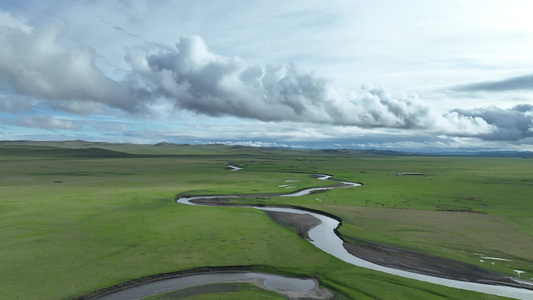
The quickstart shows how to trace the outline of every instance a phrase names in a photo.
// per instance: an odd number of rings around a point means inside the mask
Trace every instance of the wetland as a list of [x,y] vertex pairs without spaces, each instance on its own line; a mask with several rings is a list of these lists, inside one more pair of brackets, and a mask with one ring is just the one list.
[[[245,271],[275,274],[299,278],[312,278],[338,298],[430,299],[434,298],[487,299],[487,294],[433,284],[355,266],[324,252],[304,238],[314,239],[311,218],[297,223],[293,218],[246,207],[203,207],[175,204],[175,195],[232,195],[224,201],[231,205],[282,206],[303,208],[309,212],[321,211],[343,223],[337,230],[346,249],[377,265],[417,272],[415,267],[420,257],[436,258],[461,263],[497,279],[507,278],[525,285],[533,278],[532,235],[532,161],[514,158],[405,156],[381,156],[365,152],[334,154],[325,152],[204,145],[199,146],[169,145],[164,146],[86,143],[73,142],[21,142],[3,143],[0,147],[1,178],[0,224],[3,234],[3,249],[0,293],[10,299],[75,298],[128,281],[163,274],[208,268],[226,268],[245,267]],[[309,187],[325,188],[315,193],[292,197],[280,197]],[[333,174],[337,182],[318,180],[308,175],[318,173]],[[232,293],[231,298],[237,299],[258,291],[247,288]],[[362,182],[359,187],[329,189],[343,182]],[[437,260],[434,267],[423,268],[444,273]],[[408,172],[424,174],[420,176],[394,176]],[[406,258],[390,257],[396,252],[402,252]],[[228,165],[244,169],[229,172]],[[399,261],[401,265],[391,265],[391,261]]]

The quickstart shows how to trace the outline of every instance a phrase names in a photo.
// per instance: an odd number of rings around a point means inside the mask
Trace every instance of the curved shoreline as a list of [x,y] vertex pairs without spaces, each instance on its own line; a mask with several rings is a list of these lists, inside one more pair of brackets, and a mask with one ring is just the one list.
[[[321,221],[310,221],[314,224],[302,224],[305,228],[304,235],[298,234],[312,243],[318,248],[350,264],[399,276],[456,288],[475,291],[495,295],[520,299],[533,299],[533,288],[525,283],[521,285],[510,277],[505,280],[497,280],[502,278],[479,279],[462,277],[459,280],[457,274],[439,274],[425,272],[422,268],[414,269],[397,264],[379,264],[372,256],[364,258],[359,257],[361,248],[353,247],[342,239],[338,229],[342,224],[342,220],[337,216],[318,210],[295,206],[276,206],[244,204],[236,205],[224,203],[224,199],[233,198],[252,197],[295,196],[306,195],[316,191],[358,186],[362,184],[331,179],[329,175],[311,175],[318,179],[342,182],[334,186],[301,189],[295,192],[288,194],[269,193],[253,194],[211,195],[188,195],[184,194],[176,196],[176,202],[184,204],[206,206],[227,206],[256,208],[267,212],[278,212],[282,214],[288,214],[309,215]],[[91,293],[76,299],[99,299],[105,295],[159,281],[165,280],[170,277],[177,278],[193,272],[200,272],[205,269],[212,273],[212,267],[208,267],[184,271],[159,274],[129,281]],[[214,269],[234,272],[235,268],[251,268],[242,266],[240,267],[223,267]],[[403,254],[412,254],[406,249],[392,249]],[[374,247],[386,247],[382,245],[374,244]],[[439,258],[446,262],[446,258]],[[417,253],[414,255],[426,255]]]
[[[342,220],[338,217],[322,211],[292,206],[240,205],[224,204],[224,199],[231,198],[265,196],[295,196],[306,195],[318,190],[327,190],[340,187],[352,187],[362,185],[358,183],[340,181],[341,184],[327,187],[307,188],[288,194],[251,194],[229,195],[199,195],[191,196],[177,195],[176,201],[183,204],[207,206],[224,206],[249,207],[269,211],[282,211],[298,213],[309,213],[328,225],[321,224],[310,230],[315,235],[310,237],[310,242],[320,249],[342,260],[351,264],[403,277],[456,288],[521,299],[533,299],[533,291],[529,285],[518,283],[510,277],[488,278],[476,280],[455,274],[437,274],[421,268],[414,269],[406,268],[400,265],[381,265],[372,260],[365,260],[357,256],[353,248],[349,250],[338,229],[342,224]],[[338,181],[330,179],[331,175],[322,175],[317,174],[313,175],[316,179]],[[313,241],[329,235],[326,241]],[[400,252],[408,252],[403,249],[395,249]]]
[[315,278],[292,277],[285,275],[263,272],[252,271],[253,266],[227,266],[225,267],[206,267],[153,275],[135,279],[117,284],[73,299],[80,300],[93,300],[97,299],[104,300],[118,300],[139,299],[183,289],[205,285],[214,284],[228,284],[240,282],[245,282],[253,284],[262,289],[273,291],[281,295],[289,297],[291,299],[328,299],[334,296],[332,292],[320,286],[319,282]]
[[[293,205],[279,206],[272,206],[261,204],[256,205],[250,204],[240,204],[238,205],[223,203],[224,198],[207,198],[191,200],[192,205],[210,206],[247,207],[261,209],[274,221],[282,225],[287,222],[287,219],[293,219],[290,224],[295,224],[299,222],[301,227],[307,229],[303,232],[297,234],[302,238],[309,240],[309,231],[319,224],[312,221],[306,221],[299,217],[297,213],[264,210],[263,208],[286,209],[293,209],[321,215],[335,220],[340,223],[332,230],[338,238],[343,242],[343,247],[347,252],[356,257],[383,267],[421,274],[440,278],[467,282],[505,286],[516,288],[533,289],[529,283],[521,284],[511,277],[496,274],[471,264],[455,260],[437,256],[389,246],[362,240],[357,244],[347,242],[338,230],[342,225],[342,220],[338,216],[322,211]],[[286,217],[275,216],[276,213],[283,214]]]

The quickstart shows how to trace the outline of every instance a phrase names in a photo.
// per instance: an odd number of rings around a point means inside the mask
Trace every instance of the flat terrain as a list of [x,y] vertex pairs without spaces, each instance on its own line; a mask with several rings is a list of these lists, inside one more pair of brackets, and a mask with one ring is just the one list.
[[[2,254],[0,258],[0,294],[7,299],[68,299],[125,281],[145,276],[209,266],[249,266],[250,269],[318,278],[325,287],[345,297],[399,299],[430,298],[485,299],[495,297],[399,278],[345,264],[315,248],[292,231],[276,223],[263,212],[246,208],[194,207],[174,203],[177,194],[283,193],[307,187],[332,184],[309,177],[315,173],[331,174],[338,179],[364,183],[362,187],[334,190],[301,197],[286,197],[238,199],[250,203],[296,205],[325,211],[342,218],[340,232],[345,240],[355,243],[370,242],[416,251],[469,263],[494,272],[517,277],[520,269],[522,279],[533,278],[533,160],[516,158],[401,156],[387,156],[358,151],[344,152],[306,151],[221,146],[149,145],[115,145],[75,141],[59,143],[4,142],[0,144],[0,229],[2,233]],[[244,167],[242,171],[228,171],[228,164]],[[243,295],[255,292],[243,287]]]

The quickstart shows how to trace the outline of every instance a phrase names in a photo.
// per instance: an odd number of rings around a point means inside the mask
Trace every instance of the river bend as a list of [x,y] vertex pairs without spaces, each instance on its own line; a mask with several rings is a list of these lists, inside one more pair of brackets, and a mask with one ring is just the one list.
[[[520,299],[533,299],[533,290],[507,286],[476,283],[443,278],[406,271],[382,266],[359,258],[349,253],[343,246],[343,240],[334,232],[340,223],[336,220],[328,216],[319,213],[293,208],[261,206],[246,206],[266,211],[272,211],[311,215],[322,222],[308,232],[310,242],[318,248],[344,261],[353,265],[387,273],[403,277],[432,283],[455,288]],[[360,186],[360,184],[351,182],[345,182],[341,181],[339,185],[327,187],[310,188],[279,196],[291,197],[307,195],[313,192],[327,190],[335,188],[343,188]],[[207,206],[204,204],[195,204],[193,200],[208,199],[235,198],[241,196],[231,195],[213,195],[211,196],[195,196],[178,198],[177,202],[190,205]],[[325,180],[331,180],[331,176],[327,175],[319,175],[316,179]]]

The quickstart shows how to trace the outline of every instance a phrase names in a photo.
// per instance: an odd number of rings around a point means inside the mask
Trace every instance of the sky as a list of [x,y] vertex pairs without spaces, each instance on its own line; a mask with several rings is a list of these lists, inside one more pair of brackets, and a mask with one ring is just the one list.
[[533,2],[528,0],[415,0],[397,1],[375,0],[290,1],[194,0],[94,0],[0,1],[0,140],[82,140],[121,143],[218,143],[276,147],[381,149],[407,151],[533,151],[533,12]]

